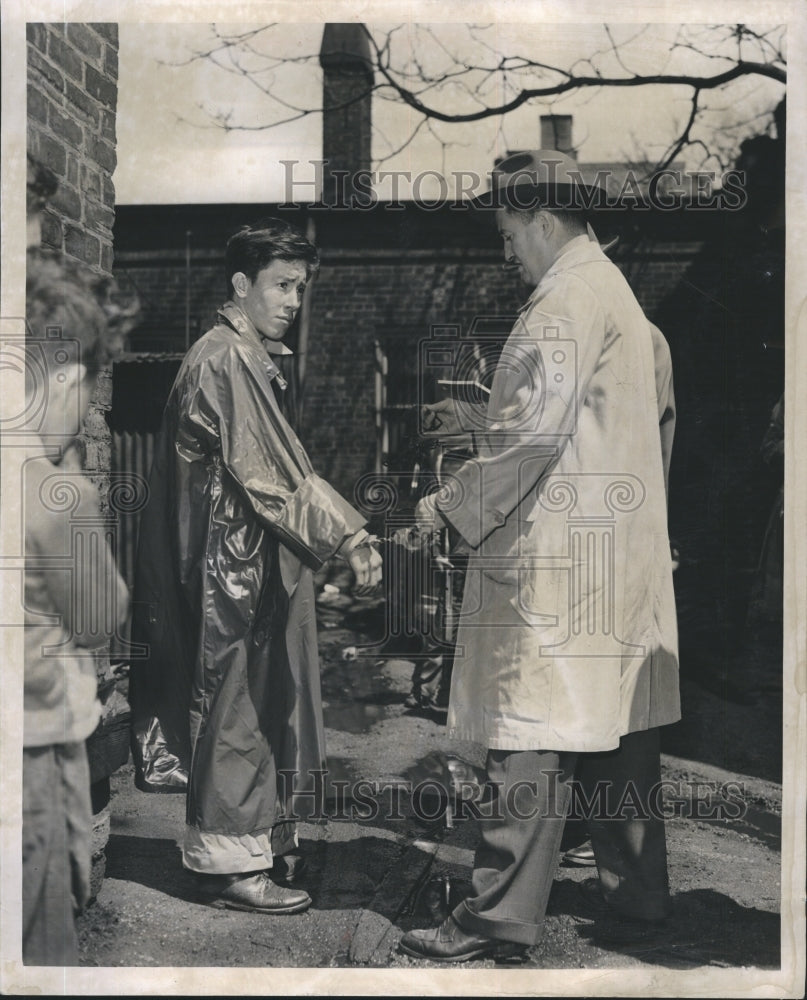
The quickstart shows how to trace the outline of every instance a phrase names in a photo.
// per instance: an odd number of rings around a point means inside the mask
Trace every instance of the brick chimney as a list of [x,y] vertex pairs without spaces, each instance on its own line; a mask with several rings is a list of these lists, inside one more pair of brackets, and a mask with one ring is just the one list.
[[360,23],[329,23],[325,25],[319,60],[323,70],[323,157],[325,161],[322,200],[329,204],[346,194],[348,198],[353,190],[352,179],[356,172],[371,170],[371,114],[374,77],[369,40],[364,25]]
[[576,159],[576,151],[572,143],[572,125],[573,119],[571,115],[540,115],[541,135],[541,149],[553,149],[564,153]]

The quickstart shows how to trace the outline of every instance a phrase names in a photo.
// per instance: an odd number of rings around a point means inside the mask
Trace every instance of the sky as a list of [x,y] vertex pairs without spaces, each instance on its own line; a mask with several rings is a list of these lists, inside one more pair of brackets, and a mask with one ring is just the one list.
[[[114,176],[118,204],[202,203],[279,201],[284,198],[286,174],[280,160],[296,159],[304,164],[322,157],[322,119],[320,113],[270,130],[258,128],[279,111],[259,88],[270,82],[259,61],[251,59],[247,76],[230,74],[207,60],[189,60],[212,39],[209,24],[120,23],[118,120],[118,166]],[[435,125],[436,137],[423,130],[411,145],[382,164],[377,161],[403,142],[417,122],[408,108],[377,98],[373,106],[373,167],[401,171],[436,171],[451,178],[455,171],[472,170],[484,179],[496,156],[510,149],[539,147],[539,116],[546,113],[573,114],[573,138],[580,162],[622,161],[660,155],[669,143],[675,123],[684,121],[689,110],[689,88],[659,86],[617,91],[604,89],[526,105],[513,114],[464,125]],[[468,40],[467,25],[430,25],[433,41],[415,27],[404,25],[394,35],[398,58],[418,58],[428,70],[440,68],[448,48],[473,53],[489,62],[505,54],[524,53],[537,60],[568,66],[602,48],[606,39],[601,24],[496,24],[483,32],[484,46]],[[695,69],[703,66],[691,52],[669,52],[677,25],[619,25],[612,28],[616,38],[624,42],[625,67],[634,73]],[[712,122],[728,124],[767,113],[783,93],[781,86],[757,77],[738,81],[728,98],[713,99]],[[286,64],[272,72],[271,90],[297,106],[315,107],[321,93],[322,75],[318,65]],[[319,51],[323,25],[285,23],[265,35],[275,54],[294,58]],[[455,89],[428,95],[447,110],[477,107]],[[229,115],[231,122],[248,126],[249,131],[226,131],[212,124],[212,114]],[[432,175],[418,189],[424,198],[436,197],[444,186]],[[299,167],[296,177],[313,178],[313,169]],[[607,71],[621,72],[613,60],[602,64]],[[491,89],[491,99],[502,96],[499,82]],[[693,155],[685,164],[693,170],[699,165]],[[391,193],[380,184],[376,192],[382,197]]]

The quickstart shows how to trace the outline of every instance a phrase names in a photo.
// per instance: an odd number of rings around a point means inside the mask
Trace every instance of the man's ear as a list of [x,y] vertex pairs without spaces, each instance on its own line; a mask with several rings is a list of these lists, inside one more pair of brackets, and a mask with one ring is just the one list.
[[538,218],[542,233],[545,238],[551,236],[555,228],[556,218],[551,214],[553,213],[543,210],[539,214]]
[[232,275],[231,281],[235,294],[242,298],[245,297],[249,290],[250,282],[248,278],[244,273],[239,271]]

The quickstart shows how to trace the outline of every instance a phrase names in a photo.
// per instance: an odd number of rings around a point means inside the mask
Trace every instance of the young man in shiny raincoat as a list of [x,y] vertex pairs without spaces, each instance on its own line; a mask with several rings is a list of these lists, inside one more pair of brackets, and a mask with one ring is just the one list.
[[204,899],[214,905],[270,913],[296,913],[311,905],[307,892],[289,885],[300,872],[302,859],[295,852],[294,793],[310,785],[311,773],[325,767],[313,572],[337,552],[348,560],[359,587],[372,587],[379,581],[381,561],[362,526],[365,519],[315,473],[301,444],[282,415],[275,392],[285,386],[274,357],[291,352],[281,343],[300,306],[304,288],[318,265],[318,252],[297,229],[277,219],[238,231],[228,242],[225,262],[230,299],[220,311],[217,324],[189,349],[168,400],[150,479],[150,497],[141,522],[133,612],[133,642],[144,644],[148,658],[132,665],[133,748],[139,787],[149,791],[187,790],[186,824],[182,853],[185,867],[199,874]]

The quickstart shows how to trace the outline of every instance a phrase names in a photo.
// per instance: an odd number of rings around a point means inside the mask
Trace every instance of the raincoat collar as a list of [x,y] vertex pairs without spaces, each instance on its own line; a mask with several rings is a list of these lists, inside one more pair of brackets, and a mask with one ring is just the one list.
[[228,301],[218,310],[218,314],[225,323],[232,328],[241,336],[254,344],[263,348],[268,355],[285,356],[292,355],[293,351],[280,341],[264,338],[240,307],[234,301]]
[[247,342],[264,351],[268,356],[265,363],[269,376],[281,390],[285,391],[288,385],[287,381],[271,356],[285,356],[294,354],[291,350],[280,342],[262,337],[254,325],[239,306],[229,300],[217,313],[221,320]]
[[561,252],[535,287],[526,301],[519,310],[519,315],[530,308],[547,280],[559,273],[583,262],[601,259],[608,260],[599,243],[592,233],[580,235],[572,239],[562,248]]

